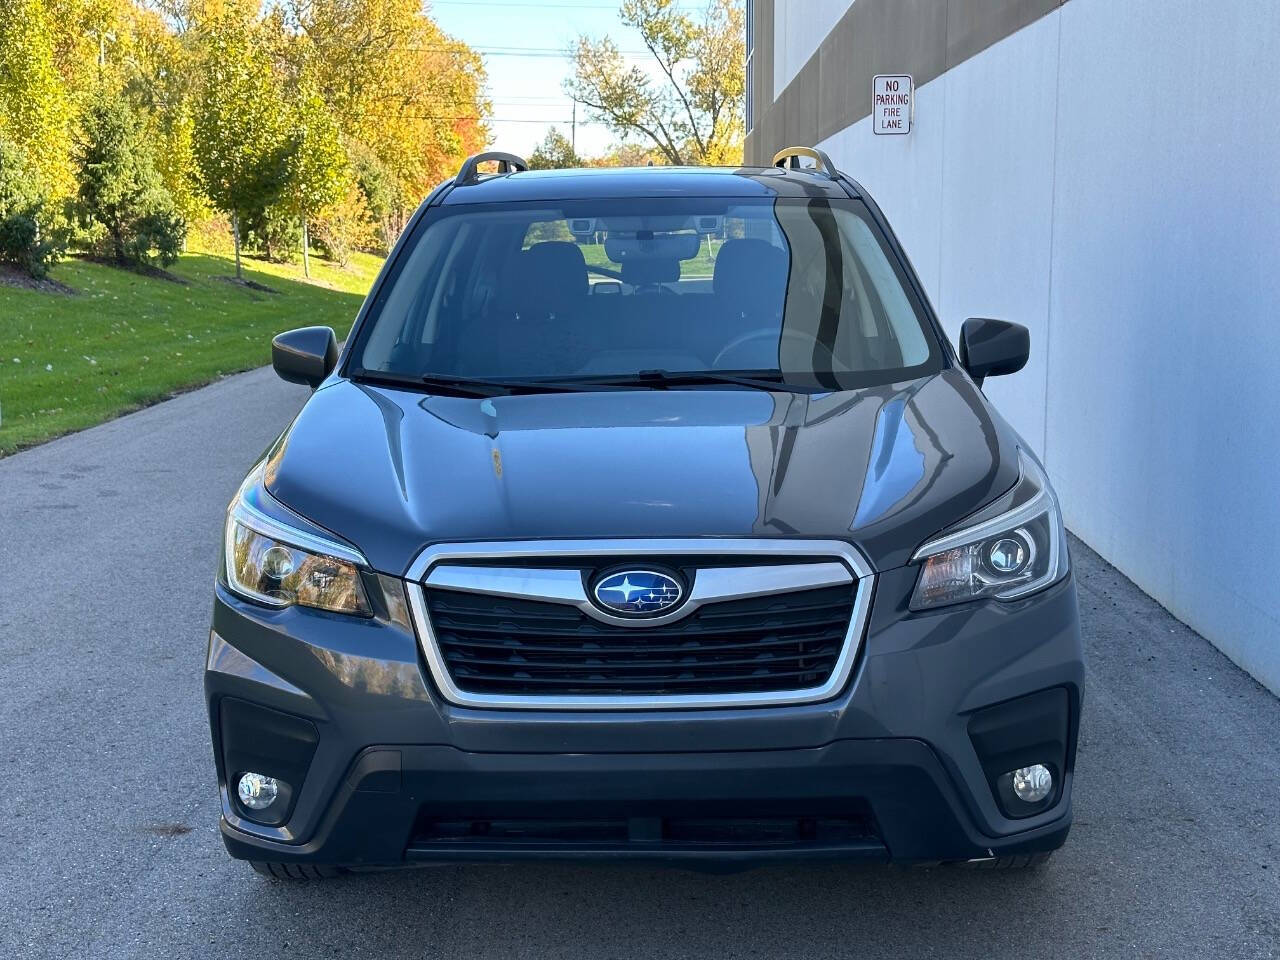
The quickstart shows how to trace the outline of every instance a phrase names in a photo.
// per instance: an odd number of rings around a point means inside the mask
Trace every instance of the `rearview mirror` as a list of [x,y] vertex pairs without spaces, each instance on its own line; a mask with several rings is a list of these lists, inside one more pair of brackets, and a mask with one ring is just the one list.
[[285,332],[274,337],[272,343],[272,365],[276,373],[285,381],[316,387],[326,378],[336,365],[338,354],[336,336],[333,330],[326,326],[310,326]]
[[995,319],[973,318],[964,321],[959,340],[959,355],[961,364],[979,387],[986,377],[1012,374],[1023,368],[1028,361],[1030,342],[1028,329],[1022,325]]
[[643,230],[605,236],[605,256],[613,262],[623,264],[638,260],[683,261],[695,258],[701,249],[701,236],[696,233],[658,233]]

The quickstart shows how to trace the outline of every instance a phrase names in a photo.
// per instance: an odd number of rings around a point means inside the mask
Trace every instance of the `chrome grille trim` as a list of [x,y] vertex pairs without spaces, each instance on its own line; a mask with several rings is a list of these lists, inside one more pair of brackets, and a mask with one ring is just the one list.
[[643,629],[671,623],[687,617],[704,604],[854,583],[854,576],[841,562],[829,562],[719,568],[699,568],[688,598],[670,613],[641,619],[612,615],[590,602],[578,569],[555,569],[451,565],[446,563],[435,566],[424,580],[425,586],[466,592],[573,605],[595,619],[612,625]]
[[[875,573],[852,544],[831,540],[693,538],[687,539],[565,540],[436,544],[425,549],[414,561],[405,577],[412,620],[431,675],[444,698],[454,705],[481,709],[601,711],[659,710],[798,705],[830,699],[845,688],[860,649],[870,611]],[[759,567],[705,568],[714,572],[774,571],[781,589],[771,589],[764,577],[752,577],[750,597],[848,583],[855,584],[853,612],[839,657],[827,682],[818,687],[786,691],[667,695],[501,695],[468,692],[459,688],[450,676],[431,627],[423,585],[577,605],[580,599],[598,620],[635,626],[637,621],[611,617],[589,603],[576,569],[571,583],[564,570],[505,565],[501,567],[465,566],[450,561],[503,560],[530,558],[616,557],[643,563],[647,557],[698,556],[810,557],[815,562],[801,565],[817,580],[799,584],[792,564],[763,564]],[[640,626],[671,622],[691,612],[703,570],[698,571],[692,596],[670,617],[647,619]],[[713,593],[730,589],[731,581],[713,575],[698,605],[712,602]],[[496,574],[490,589],[481,589],[484,572]],[[543,587],[547,594],[529,593]]]

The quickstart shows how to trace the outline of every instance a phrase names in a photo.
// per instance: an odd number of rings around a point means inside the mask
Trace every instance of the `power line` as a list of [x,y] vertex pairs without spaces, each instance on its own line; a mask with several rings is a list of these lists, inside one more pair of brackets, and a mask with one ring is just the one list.
[[[463,116],[408,114],[403,113],[381,114],[362,113],[361,116],[367,117],[372,116],[387,119],[397,119],[454,122],[469,121],[489,123],[572,124],[572,118],[514,118]],[[577,124],[582,125],[596,125],[607,126],[606,121],[599,121],[578,119]]]
[[[572,99],[568,97],[549,97],[537,100],[522,100],[511,98],[501,97],[497,98],[488,98],[487,102],[493,106],[502,106],[535,109],[549,107],[572,106]],[[459,106],[461,101],[457,99],[441,98],[429,98],[417,99],[411,101],[416,105],[449,109]]]
[[[525,9],[535,12],[542,9],[615,10],[620,10],[620,3],[575,3],[553,2],[519,3],[508,0],[432,0],[430,6],[500,7]],[[696,6],[681,7],[687,10],[697,10],[702,9]]]
[[[483,47],[477,46],[470,48],[483,55],[501,56],[556,57],[567,57],[573,55],[562,49],[546,47]],[[629,58],[646,58],[651,55],[646,51],[636,50],[618,50],[619,55]]]
[[[446,54],[459,57],[475,54],[486,56],[542,57],[561,58],[571,58],[573,54],[561,48],[547,47],[501,46],[486,47],[482,46],[469,46],[464,49],[439,46],[423,46],[408,44],[393,44],[379,51],[399,51]],[[627,59],[647,59],[652,55],[646,50],[619,50],[615,52]],[[366,47],[360,43],[331,40],[325,42],[330,46],[355,47]]]

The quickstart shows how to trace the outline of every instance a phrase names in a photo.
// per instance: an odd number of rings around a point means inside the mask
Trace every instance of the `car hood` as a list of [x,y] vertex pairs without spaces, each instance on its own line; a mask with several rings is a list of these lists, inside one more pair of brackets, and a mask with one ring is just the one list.
[[380,571],[401,575],[428,543],[509,539],[731,536],[841,539],[857,543],[877,570],[903,565],[920,542],[1006,491],[1017,480],[1016,436],[963,373],[949,369],[931,378],[864,389],[812,395],[736,389],[634,390],[524,395],[483,399],[446,397],[334,379],[317,391],[269,453],[264,479],[271,494],[296,512],[356,545]]

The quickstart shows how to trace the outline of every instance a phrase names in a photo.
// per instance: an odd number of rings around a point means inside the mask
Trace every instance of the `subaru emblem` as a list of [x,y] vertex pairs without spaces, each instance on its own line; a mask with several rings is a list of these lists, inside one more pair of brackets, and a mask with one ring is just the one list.
[[607,574],[596,582],[593,591],[596,602],[608,612],[629,617],[641,617],[654,616],[667,611],[679,604],[685,592],[679,581],[669,575],[653,570],[626,570]]

